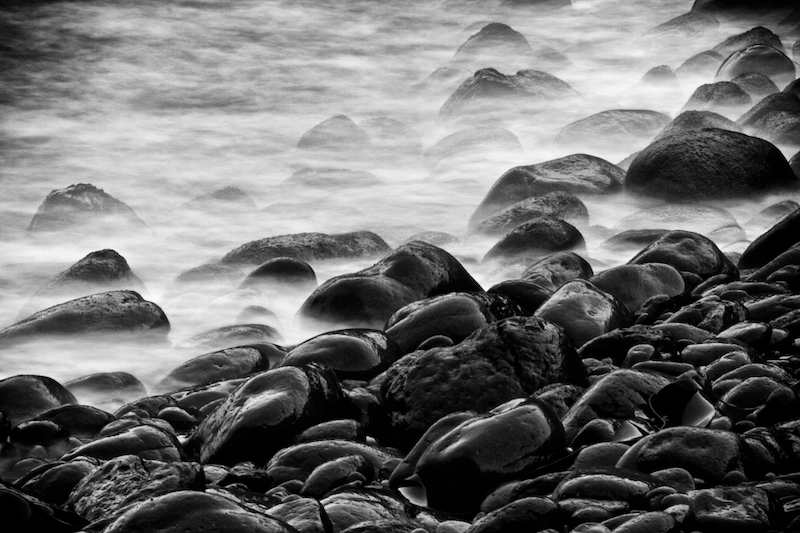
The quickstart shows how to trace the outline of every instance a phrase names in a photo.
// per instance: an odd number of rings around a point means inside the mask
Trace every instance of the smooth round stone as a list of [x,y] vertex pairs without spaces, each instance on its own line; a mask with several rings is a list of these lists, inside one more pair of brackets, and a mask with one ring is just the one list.
[[627,444],[607,442],[590,445],[580,451],[573,464],[572,470],[585,470],[595,468],[608,468],[613,467],[629,448]]
[[0,380],[0,410],[11,426],[15,425],[51,409],[64,405],[78,403],[73,394],[56,381],[46,376],[26,375],[17,375]]
[[667,533],[675,527],[675,520],[669,514],[662,512],[648,512],[636,516],[627,521],[615,529],[613,533]]
[[726,355],[741,350],[741,346],[736,344],[718,343],[706,343],[704,344],[695,344],[685,347],[681,352],[681,359],[685,362],[698,366],[706,366]]

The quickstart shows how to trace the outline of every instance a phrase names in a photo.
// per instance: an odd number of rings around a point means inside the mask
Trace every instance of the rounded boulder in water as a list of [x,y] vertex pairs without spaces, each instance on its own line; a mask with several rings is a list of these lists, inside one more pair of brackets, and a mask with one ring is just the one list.
[[794,80],[796,72],[795,65],[782,51],[767,45],[757,44],[734,52],[723,62],[717,73],[717,79],[729,80],[744,73],[753,72],[764,74],[772,79],[776,84],[783,85]]
[[585,241],[579,230],[564,220],[547,216],[541,216],[523,223],[513,229],[487,252],[483,261],[494,260],[509,262],[527,263],[550,253],[554,252],[585,248]]
[[575,280],[564,284],[535,312],[536,316],[556,324],[563,328],[566,334],[575,346],[579,347],[594,338],[614,329],[628,325],[631,320],[629,311],[613,296],[603,291],[588,281],[582,280]]
[[623,265],[605,270],[591,278],[591,282],[597,287],[614,296],[620,301],[632,312],[636,312],[646,300],[657,295],[677,296],[683,293],[685,288],[683,279],[677,270],[669,265],[657,263],[649,263],[645,265]]
[[381,395],[386,416],[382,430],[385,440],[408,449],[435,422],[444,415],[458,411],[472,410],[485,413],[497,405],[514,398],[527,396],[545,385],[557,382],[584,383],[585,377],[583,367],[561,328],[536,317],[514,317],[493,323],[476,331],[457,345],[414,352],[395,362],[387,371],[381,385]]
[[171,371],[159,384],[159,388],[166,390],[176,390],[182,388],[209,384],[221,381],[246,377],[258,372],[263,372],[278,364],[286,354],[283,350],[274,345],[261,345],[239,346],[202,354],[183,363]]
[[266,261],[250,273],[241,284],[242,287],[246,287],[266,285],[283,286],[312,287],[317,285],[317,279],[314,270],[307,262],[298,259],[286,257],[282,257]]
[[526,280],[537,283],[554,291],[566,282],[578,279],[590,279],[594,274],[591,265],[581,256],[573,252],[557,252],[547,256],[530,265],[523,273],[521,277]]
[[303,134],[298,142],[298,148],[309,150],[344,150],[359,151],[368,147],[370,143],[367,133],[348,117],[340,114],[331,117],[319,123]]
[[723,275],[735,280],[738,276],[738,269],[716,245],[713,241],[697,233],[680,230],[667,232],[633,257],[628,264],[664,263],[671,266],[680,272],[686,272],[696,275],[704,280],[713,276]]
[[626,175],[625,186],[629,191],[648,196],[674,200],[697,199],[695,200],[746,197],[755,194],[797,189],[800,183],[782,153],[772,144],[762,139],[731,131],[716,129],[705,129],[681,132],[661,138],[643,149],[632,162]]
[[573,194],[561,191],[557,191],[540,196],[529,198],[513,204],[483,220],[474,228],[476,232],[489,235],[504,234],[524,223],[540,217],[552,217],[564,220],[573,224],[586,224],[589,219],[588,211],[585,205],[578,197]]
[[749,106],[752,102],[751,96],[735,83],[728,81],[721,81],[702,85],[695,90],[684,107],[684,110],[707,110],[716,111],[722,113],[731,112],[735,112],[745,106]]
[[64,405],[74,404],[78,402],[69,390],[51,378],[45,376],[29,375],[17,375],[0,380],[0,412],[5,420],[12,426],[34,417],[51,409]]
[[424,488],[424,504],[437,510],[463,514],[476,513],[483,499],[493,490],[505,482],[530,475],[564,455],[566,451],[563,429],[557,418],[545,404],[531,399],[500,405],[488,414],[466,421],[434,441],[421,456],[416,467],[416,476]]
[[302,342],[288,352],[280,366],[300,366],[313,363],[332,369],[341,379],[371,379],[384,370],[398,357],[398,349],[387,334],[381,331],[365,329],[352,329],[327,332]]
[[566,125],[557,135],[556,142],[560,144],[575,147],[611,148],[616,147],[621,143],[629,145],[643,145],[642,141],[652,138],[670,122],[671,118],[663,113],[650,110],[618,109],[604,111],[589,116]]

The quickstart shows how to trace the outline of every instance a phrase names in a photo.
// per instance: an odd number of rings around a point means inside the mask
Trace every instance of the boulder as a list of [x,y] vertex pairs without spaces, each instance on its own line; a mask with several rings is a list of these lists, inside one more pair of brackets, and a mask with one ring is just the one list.
[[59,304],[37,312],[18,322],[0,330],[0,343],[14,343],[44,335],[132,333],[143,334],[148,333],[155,336],[164,336],[169,330],[169,321],[161,308],[154,303],[145,300],[135,291],[111,291],[82,297]]
[[753,133],[778,144],[800,145],[800,97],[792,92],[783,92],[770,94],[756,104],[740,117],[737,122],[745,131]]
[[795,245],[800,239],[798,232],[800,225],[800,208],[787,215],[768,230],[753,241],[742,254],[739,260],[739,266],[743,269],[759,268],[765,265]]
[[709,110],[723,112],[734,112],[738,109],[751,104],[752,100],[751,96],[738,85],[730,81],[721,81],[702,85],[696,89],[684,106],[683,110]]
[[308,262],[333,259],[346,259],[378,256],[388,251],[389,247],[377,234],[366,231],[339,234],[303,233],[276,236],[248,242],[227,253],[220,261],[223,265],[259,265],[271,259],[282,257],[288,257]]
[[727,57],[738,51],[754,45],[765,45],[783,51],[783,45],[779,36],[767,28],[762,26],[758,26],[742,33],[734,35],[726,39],[714,47],[713,51],[718,53],[723,56]]
[[113,227],[125,227],[136,230],[142,230],[146,225],[130,207],[102,190],[90,184],[79,183],[71,185],[63,189],[52,190],[39,207],[28,228],[29,231],[61,231],[66,229],[81,230],[87,230],[96,225],[109,225]]
[[608,269],[594,276],[590,280],[596,287],[614,296],[633,313],[639,310],[642,304],[653,296],[662,295],[673,297],[683,294],[685,288],[683,279],[678,271],[670,265],[655,263],[649,263],[644,265],[622,265]]
[[655,141],[640,152],[631,164],[625,179],[625,187],[633,192],[672,200],[690,198],[697,200],[744,197],[757,193],[793,189],[800,183],[783,155],[775,146],[764,140],[739,133],[720,129],[702,129],[668,136]]
[[[134,455],[141,458],[166,462],[180,461],[182,454],[182,449],[176,437],[171,433],[155,424],[139,424],[135,421],[126,421],[117,429],[113,431],[107,426],[97,439],[77,447],[63,456],[62,460],[68,461],[82,456],[104,460],[108,460],[125,455]],[[165,426],[172,428],[162,421]]]
[[395,362],[387,371],[381,385],[381,395],[387,416],[384,438],[388,441],[407,449],[421,436],[430,425],[444,415],[457,411],[472,410],[485,413],[497,405],[514,398],[527,396],[544,385],[556,382],[583,383],[584,377],[583,370],[571,345],[560,328],[537,317],[514,317],[496,322],[477,330],[457,345],[414,352]]
[[442,162],[448,162],[460,159],[466,159],[498,153],[516,154],[522,152],[522,147],[516,135],[507,129],[495,126],[465,128],[448,135],[439,140],[433,145],[425,150],[424,154],[426,161],[429,165],[434,166]]
[[684,132],[712,128],[734,131],[741,131],[739,126],[735,122],[719,114],[709,111],[698,111],[684,111],[674,119],[657,135],[656,140],[675,134],[679,134]]
[[338,151],[342,150],[353,151],[359,151],[369,147],[370,141],[367,133],[347,116],[339,114],[331,117],[319,123],[303,134],[297,144],[298,148],[310,150],[325,150]]
[[248,210],[257,208],[255,201],[249,194],[237,186],[227,186],[195,197],[183,206],[188,209],[203,211],[211,213],[226,212],[230,210]]
[[138,378],[127,372],[102,372],[79,377],[66,382],[64,386],[80,400],[89,403],[115,403],[122,404],[146,396],[147,392],[145,386]]
[[29,375],[17,375],[0,380],[0,411],[2,418],[12,427],[22,422],[33,418],[51,409],[64,405],[75,404],[77,400],[70,391],[51,378],[45,376]]
[[549,255],[530,265],[522,274],[522,278],[539,284],[554,291],[567,282],[577,279],[590,279],[594,274],[592,267],[584,258],[573,252],[558,252]]
[[255,345],[233,347],[200,355],[183,363],[171,371],[159,384],[160,389],[169,391],[213,383],[221,381],[247,377],[258,372],[262,372],[278,365],[285,355],[284,351],[275,345],[267,344],[253,344]]
[[398,356],[398,350],[387,334],[377,330],[361,329],[352,329],[327,332],[302,342],[289,351],[282,362],[281,366],[299,366],[314,363],[332,370],[342,379],[370,379],[386,369]]
[[704,280],[717,275],[721,275],[735,279],[738,275],[738,270],[733,264],[710,239],[699,234],[687,231],[678,230],[668,232],[649,245],[630,260],[628,264],[664,263],[673,267],[681,273],[686,272],[693,274]]
[[584,203],[574,194],[562,191],[557,191],[538,196],[524,199],[509,206],[481,221],[473,228],[476,232],[491,235],[505,234],[524,223],[540,217],[550,217],[560,219],[573,224],[586,224],[589,219],[588,211]]
[[527,263],[553,252],[566,251],[585,248],[585,241],[580,231],[566,221],[548,216],[541,216],[523,223],[515,227],[489,250],[485,256],[483,261],[494,260],[523,263]]
[[179,342],[178,346],[185,349],[198,350],[215,350],[248,344],[280,342],[281,337],[277,330],[271,326],[264,324],[252,323],[250,324],[236,324],[224,326],[201,332]]
[[506,24],[493,22],[484,26],[476,33],[470,36],[457,50],[452,60],[452,64],[471,70],[491,65],[500,70],[524,68],[542,64],[557,65],[568,62],[566,57],[552,48],[536,43],[533,47],[523,35]]
[[679,77],[687,78],[688,77],[701,77],[705,79],[709,79],[713,78],[716,72],[725,58],[720,54],[711,50],[707,50],[694,55],[685,60],[676,70]]
[[416,300],[456,291],[481,292],[481,288],[458,261],[444,250],[420,241],[414,241],[401,246],[374,265],[356,273],[333,277],[318,287],[305,301],[300,310],[301,316],[314,321],[358,327],[383,327],[386,321],[395,311]]
[[670,122],[671,118],[666,114],[650,110],[617,109],[600,112],[571,123],[562,128],[556,138],[556,142],[563,145],[576,146],[582,147],[587,146],[604,148],[617,147],[622,143],[633,145],[641,144],[645,141],[652,138]]
[[515,167],[507,171],[495,182],[470,219],[470,226],[473,227],[488,216],[523,200],[556,191],[562,191],[574,194],[601,194],[620,190],[624,176],[624,170],[600,158],[584,154],[574,154],[565,157],[532,165]]
[[[763,74],[755,72],[750,72],[734,77],[731,81],[739,86],[746,92],[756,101],[774,93],[779,92],[777,85],[767,76]],[[726,130],[731,128],[722,128]]]
[[533,70],[521,70],[512,75],[506,75],[493,68],[482,68],[462,83],[440,108],[440,116],[449,117],[466,114],[480,113],[506,103],[515,102],[517,106],[521,104],[540,104],[578,95],[571,86],[562,80],[545,72]]
[[247,276],[240,286],[241,288],[268,286],[276,286],[280,287],[291,286],[301,288],[317,286],[317,279],[314,270],[306,261],[288,257],[280,257],[265,261],[249,274]]
[[756,44],[732,53],[719,67],[716,77],[721,80],[730,80],[742,74],[753,72],[763,74],[769,77],[778,85],[784,85],[794,80],[796,72],[794,64],[782,51],[766,45]]

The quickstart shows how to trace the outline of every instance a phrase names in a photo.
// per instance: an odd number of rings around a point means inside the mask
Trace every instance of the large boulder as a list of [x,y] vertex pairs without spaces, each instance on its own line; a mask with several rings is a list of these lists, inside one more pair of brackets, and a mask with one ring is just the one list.
[[567,282],[577,279],[590,279],[594,274],[593,269],[586,259],[573,252],[558,252],[547,256],[529,266],[522,274],[522,278],[539,284],[554,291]]
[[18,322],[0,330],[0,343],[8,343],[31,339],[44,335],[100,334],[124,333],[149,334],[156,336],[164,336],[169,330],[169,322],[163,310],[156,304],[143,299],[139,294],[133,291],[110,291],[82,297],[59,304],[37,312]]
[[560,53],[549,47],[537,44],[533,47],[523,35],[506,24],[493,22],[484,26],[476,33],[470,36],[458,49],[453,58],[453,64],[472,70],[490,65],[500,70],[524,68],[543,63],[555,65],[567,62],[566,58]]
[[76,399],[70,391],[51,378],[45,376],[27,375],[17,375],[0,380],[0,412],[3,420],[13,427],[22,422],[33,418],[49,410],[64,405],[68,405],[77,403]]
[[562,191],[557,191],[538,196],[525,199],[515,203],[479,222],[474,228],[475,232],[492,235],[504,234],[509,232],[521,224],[540,217],[554,217],[575,224],[586,224],[589,218],[588,211],[584,203],[574,194]]
[[194,444],[199,449],[201,461],[233,465],[238,462],[251,461],[263,462],[270,458],[275,452],[289,444],[300,431],[317,423],[334,418],[336,413],[341,410],[342,392],[338,381],[331,371],[309,365],[302,367],[282,367],[256,375],[242,384],[223,402],[201,422],[193,437]]
[[600,112],[568,124],[561,129],[556,138],[556,142],[563,145],[581,147],[615,147],[622,143],[635,145],[652,138],[670,122],[671,118],[666,114],[650,110],[616,109]]
[[29,231],[58,231],[67,229],[82,230],[88,230],[92,227],[107,225],[114,227],[143,228],[145,224],[128,205],[122,202],[100,189],[90,184],[78,183],[62,189],[52,190],[47,196],[38,209],[29,226]]
[[760,268],[794,246],[800,239],[800,209],[797,209],[784,217],[768,230],[753,241],[743,253],[739,261],[739,267],[743,269]]
[[185,362],[174,369],[160,382],[159,387],[164,390],[173,391],[183,388],[209,384],[221,381],[246,377],[256,373],[265,371],[277,365],[283,359],[285,352],[276,346],[269,344],[257,344],[253,345],[233,347],[200,355]]
[[714,239],[729,231],[740,238],[744,238],[744,233],[738,225],[737,221],[729,211],[718,207],[697,203],[672,203],[646,208],[625,217],[616,224],[616,228],[623,230],[644,230],[656,228],[666,230],[691,230]]
[[763,74],[754,72],[748,72],[735,77],[731,81],[739,86],[756,100],[761,99],[773,93],[779,92],[777,85],[767,76]]
[[512,75],[506,75],[493,68],[483,68],[462,83],[441,107],[440,114],[445,118],[464,114],[479,113],[513,101],[516,105],[535,104],[573,96],[577,94],[571,86],[562,80],[545,72],[533,70],[521,70]]
[[712,49],[726,58],[733,53],[754,45],[765,45],[783,51],[783,45],[779,36],[767,28],[762,26],[758,26],[742,33],[734,35],[726,39]]
[[458,261],[444,250],[420,241],[413,241],[400,247],[374,265],[356,273],[337,276],[320,285],[305,301],[300,310],[301,316],[315,321],[359,327],[382,327],[390,316],[400,308],[416,300],[456,291],[481,292],[481,288]]
[[729,279],[738,277],[738,269],[722,251],[711,240],[704,236],[690,231],[676,230],[664,234],[641,251],[629,261],[629,264],[663,263],[671,266],[681,273],[689,273],[704,280],[714,276],[721,275]]
[[683,279],[678,271],[670,265],[655,263],[649,263],[644,265],[622,265],[608,269],[592,277],[590,281],[600,289],[614,296],[632,312],[636,312],[646,300],[654,296],[661,295],[672,297],[681,295],[685,288]]
[[767,96],[752,107],[737,120],[738,124],[746,131],[767,139],[778,144],[800,145],[800,97],[792,91],[785,91]]
[[707,50],[691,56],[687,59],[676,69],[676,73],[679,77],[686,78],[699,78],[708,79],[712,78],[725,58],[718,53],[711,50]]
[[586,248],[583,236],[574,226],[563,220],[547,216],[541,216],[520,224],[514,228],[488,251],[483,260],[496,260],[528,264],[531,261],[554,252]]
[[734,111],[752,103],[752,97],[738,85],[730,81],[720,81],[713,83],[705,84],[698,87],[691,96],[685,105],[683,110],[712,110],[721,112]]
[[709,111],[698,111],[684,111],[674,119],[657,135],[656,140],[670,135],[683,133],[684,132],[712,128],[734,131],[741,131],[737,123],[719,114]]
[[614,329],[626,326],[630,321],[630,313],[619,300],[585,280],[574,280],[564,284],[536,311],[535,316],[556,324],[563,328],[566,334],[575,346],[580,346],[592,339]]
[[395,362],[387,371],[381,383],[381,394],[386,415],[384,437],[387,441],[408,449],[438,418],[453,412],[468,410],[487,412],[497,405],[512,399],[529,395],[543,386],[555,382],[584,383],[583,369],[572,346],[560,328],[544,320],[534,317],[513,317],[493,323],[476,331],[457,345],[414,352]]
[[259,265],[271,259],[287,257],[310,262],[322,260],[373,257],[387,252],[390,248],[377,234],[366,231],[338,234],[304,233],[275,236],[248,242],[227,253],[219,262],[223,264]]
[[775,146],[764,140],[739,133],[720,129],[704,129],[684,132],[668,136],[655,141],[640,152],[631,164],[625,179],[625,187],[632,192],[668,199],[715,199],[749,196],[755,193],[796,188],[800,182],[794,174],[784,156]]
[[565,157],[532,165],[514,167],[506,172],[495,182],[470,219],[470,225],[473,226],[490,215],[523,200],[556,191],[562,191],[575,194],[598,194],[612,192],[620,189],[624,176],[624,171],[606,160],[586,154],[574,154]]
[[770,46],[757,44],[732,53],[721,65],[717,73],[717,78],[723,80],[730,80],[742,74],[753,72],[764,74],[769,77],[778,85],[783,85],[794,80],[796,72],[794,63],[781,51]]

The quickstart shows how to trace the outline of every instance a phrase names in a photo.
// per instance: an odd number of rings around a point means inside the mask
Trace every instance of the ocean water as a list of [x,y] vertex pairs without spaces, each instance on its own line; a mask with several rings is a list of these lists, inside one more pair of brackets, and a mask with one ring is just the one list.
[[[294,315],[307,294],[289,291],[244,295],[229,281],[182,288],[174,282],[180,272],[215,259],[248,240],[292,232],[372,230],[394,247],[419,231],[447,231],[461,240],[446,246],[485,287],[519,275],[522,267],[500,267],[479,262],[496,239],[468,235],[467,220],[494,181],[508,168],[584,151],[618,163],[651,141],[647,137],[607,146],[564,146],[554,141],[562,126],[598,111],[619,108],[649,109],[675,116],[704,77],[684,78],[671,90],[640,84],[643,74],[656,65],[678,66],[687,58],[746,28],[726,24],[698,33],[651,33],[651,28],[690,9],[691,0],[575,0],[573,6],[559,9],[514,8],[490,1],[299,1],[275,0],[122,2],[90,0],[4,8],[0,13],[0,325],[12,324],[29,305],[30,296],[51,277],[94,249],[115,248],[144,282],[143,296],[161,305],[172,323],[169,344],[52,339],[0,350],[0,377],[21,373],[46,374],[62,381],[97,371],[126,370],[152,384],[178,362],[198,353],[177,348],[181,340],[206,329],[233,323],[244,304],[260,304],[277,313],[274,323],[287,343],[299,342],[316,332],[300,327]],[[507,109],[490,123],[510,129],[521,141],[521,152],[479,148],[435,164],[422,151],[448,134],[478,124],[440,118],[439,109],[473,64],[452,81],[435,82],[428,78],[435,69],[450,65],[459,46],[487,22],[509,23],[536,47],[547,46],[567,57],[558,64],[504,57],[500,70],[528,67],[543,69],[572,85],[579,97],[551,102],[536,109]],[[49,191],[80,182],[94,184],[132,207],[148,226],[134,231],[99,225],[87,233],[26,231],[31,218]],[[296,148],[299,137],[321,120],[343,113],[361,125],[389,117],[404,127],[389,145],[356,153],[318,154]],[[616,195],[583,198],[590,211],[586,254],[596,269],[626,262],[633,254],[605,250],[600,243],[610,235],[635,223],[629,215],[658,203]],[[295,170],[307,166],[327,166],[372,172],[379,184],[350,187],[291,186],[284,183]],[[739,251],[764,228],[748,223],[754,213],[784,196],[705,204],[727,209],[743,228],[741,234],[718,242],[724,250]],[[184,206],[192,198],[226,186],[240,187],[255,203],[200,210]],[[314,264],[319,280],[368,266],[373,259]]]

